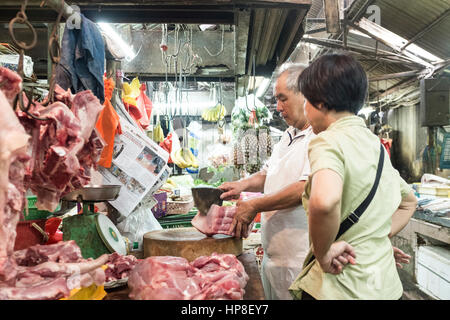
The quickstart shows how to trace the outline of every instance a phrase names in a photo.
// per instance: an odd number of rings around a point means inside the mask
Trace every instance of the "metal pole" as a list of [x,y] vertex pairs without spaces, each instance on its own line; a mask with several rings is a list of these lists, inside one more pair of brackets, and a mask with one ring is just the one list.
[[60,12],[61,8],[63,8],[63,17],[67,19],[68,18],[73,14],[74,10],[63,0],[43,0],[41,3],[41,7],[44,5],[46,5],[51,8],[58,12]]

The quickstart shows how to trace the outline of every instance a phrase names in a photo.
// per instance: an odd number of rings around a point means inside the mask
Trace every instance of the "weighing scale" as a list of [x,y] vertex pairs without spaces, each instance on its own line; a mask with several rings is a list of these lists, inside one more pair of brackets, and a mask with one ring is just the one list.
[[74,240],[80,248],[83,258],[97,258],[103,254],[117,252],[123,255],[127,255],[127,246],[119,231],[109,218],[103,214],[94,212],[94,204],[98,202],[113,201],[118,197],[120,189],[120,185],[98,185],[85,187],[74,191],[64,196],[62,200],[77,203],[78,210],[78,214],[64,219],[62,228],[64,241]]

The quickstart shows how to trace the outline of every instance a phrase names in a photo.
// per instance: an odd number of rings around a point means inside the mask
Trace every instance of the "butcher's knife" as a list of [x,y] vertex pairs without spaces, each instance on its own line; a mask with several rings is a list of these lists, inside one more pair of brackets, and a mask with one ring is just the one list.
[[221,206],[223,201],[219,196],[224,192],[221,189],[213,187],[195,187],[191,189],[193,198],[195,207],[196,207],[201,215],[206,215],[213,204]]

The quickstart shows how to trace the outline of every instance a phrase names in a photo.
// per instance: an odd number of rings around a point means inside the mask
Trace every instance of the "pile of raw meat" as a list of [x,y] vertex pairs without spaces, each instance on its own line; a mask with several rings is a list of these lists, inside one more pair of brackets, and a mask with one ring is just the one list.
[[[17,115],[13,109],[12,104],[21,87],[21,78],[14,72],[5,68],[0,68],[0,153],[0,299],[56,299],[68,296],[71,288],[104,282],[104,271],[100,268],[108,259],[108,255],[104,255],[95,260],[82,260],[79,250],[74,241],[46,246],[38,246],[14,253],[17,224],[22,214],[26,202],[25,193],[28,186],[39,193],[41,208],[54,209],[59,199],[57,195],[67,191],[67,187],[75,187],[77,181],[85,181],[88,174],[86,170],[93,159],[92,149],[97,150],[96,140],[93,136],[91,127],[96,117],[94,110],[98,108],[97,102],[91,98],[91,93],[82,93],[77,97],[67,97],[67,104],[72,101],[73,112],[61,102],[56,102],[44,109],[38,103],[32,112],[39,116],[48,116],[50,120],[45,122],[33,120],[21,112]],[[68,181],[67,186],[57,179],[57,175]],[[51,199],[43,198],[48,193]]]
[[190,263],[185,259],[181,257],[161,256],[149,257],[137,264],[130,274],[128,281],[128,285],[131,290],[129,296],[131,299],[142,300],[238,300],[243,299],[245,291],[244,289],[249,278],[241,262],[233,254],[220,254],[214,253],[210,256],[203,256],[198,258]]
[[131,255],[121,255],[115,252],[109,255],[109,259],[107,263],[106,262],[107,268],[105,271],[106,281],[107,282],[115,281],[123,279],[128,278],[129,274],[134,267],[134,266],[138,264],[139,260],[135,256]]
[[[230,228],[234,217],[236,213],[236,206],[220,206],[213,204],[206,215],[203,215],[199,213],[192,219],[191,224],[199,231],[203,233],[208,236],[211,236],[215,234],[221,234],[233,236],[235,235],[234,231],[230,232]],[[253,223],[251,223],[248,228],[248,234],[250,231],[253,227]]]

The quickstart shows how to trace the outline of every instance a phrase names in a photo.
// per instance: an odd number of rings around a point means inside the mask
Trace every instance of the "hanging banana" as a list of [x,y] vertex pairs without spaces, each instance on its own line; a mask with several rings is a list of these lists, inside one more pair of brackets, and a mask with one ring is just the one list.
[[175,152],[173,157],[172,158],[173,162],[179,167],[184,169],[185,168],[191,167],[198,168],[198,161],[189,148],[180,148]]
[[209,108],[204,110],[202,114],[202,118],[207,121],[214,122],[216,122],[223,119],[224,118],[226,114],[226,110],[224,105],[219,103],[215,107]]
[[164,134],[161,126],[159,121],[158,121],[153,130],[153,140],[157,143],[159,144],[160,142],[164,141]]

